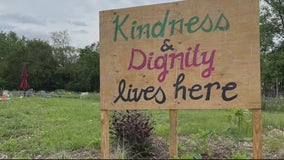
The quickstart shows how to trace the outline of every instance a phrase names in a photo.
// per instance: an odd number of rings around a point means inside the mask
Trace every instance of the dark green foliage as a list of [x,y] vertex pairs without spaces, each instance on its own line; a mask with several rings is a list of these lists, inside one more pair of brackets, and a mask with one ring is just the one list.
[[20,83],[22,63],[26,56],[25,51],[25,40],[26,39],[17,37],[16,33],[12,32],[6,33],[1,32],[0,35],[0,84],[0,88],[9,89],[18,89]]
[[100,81],[99,74],[99,43],[94,43],[82,49],[76,49],[68,44],[70,40],[67,31],[57,32],[52,33],[53,46],[45,41],[37,39],[29,40],[24,37],[20,38],[13,32],[5,33],[0,31],[0,88],[10,90],[18,90],[21,82],[21,73],[23,65],[26,64],[28,71],[28,82],[30,87],[37,91],[42,90],[47,90],[49,91],[57,89],[62,89],[76,91],[99,92]]
[[276,98],[280,97],[283,92],[284,87],[284,74],[283,70],[284,66],[284,36],[284,16],[283,18],[284,10],[284,0],[261,0],[260,15],[260,41],[261,63],[261,72],[262,90],[263,96],[268,97],[276,97]]
[[136,111],[130,111],[126,110],[128,111],[119,111],[121,112],[116,111],[113,113],[112,118],[111,134],[115,141],[117,143],[121,146],[125,146],[128,150],[130,155],[129,156],[135,159],[136,158],[150,158],[154,156],[153,149],[153,123],[150,118],[150,116],[144,113]]

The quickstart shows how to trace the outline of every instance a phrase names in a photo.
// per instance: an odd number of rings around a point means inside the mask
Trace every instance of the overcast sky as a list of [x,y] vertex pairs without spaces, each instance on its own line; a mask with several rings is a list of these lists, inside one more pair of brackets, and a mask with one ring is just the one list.
[[7,32],[12,31],[16,32],[19,37],[24,36],[29,39],[33,39],[35,38],[43,40],[50,40],[50,33],[53,32],[67,30],[67,31],[71,38],[71,45],[78,48],[82,48],[94,42],[99,41],[99,11],[110,9],[114,9],[161,3],[174,2],[179,0],[0,0],[0,31]]

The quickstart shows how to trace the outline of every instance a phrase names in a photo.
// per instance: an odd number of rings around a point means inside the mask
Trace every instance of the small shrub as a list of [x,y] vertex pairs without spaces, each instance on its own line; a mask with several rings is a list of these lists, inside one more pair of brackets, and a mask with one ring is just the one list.
[[110,132],[116,143],[121,146],[125,146],[128,150],[129,154],[132,158],[150,158],[154,156],[153,149],[153,135],[152,137],[153,131],[153,123],[150,119],[150,116],[144,113],[136,111],[130,111],[126,110],[128,111],[115,111],[112,116],[112,123]]
[[210,146],[210,140],[213,140],[216,136],[216,132],[214,130],[210,130],[206,129],[207,130],[201,130],[197,133],[193,135],[193,141],[192,139],[191,143],[196,145],[194,154],[196,159],[198,159],[197,153],[201,154],[205,154],[210,156],[212,153]]
[[247,110],[241,109],[237,109],[239,110],[231,110],[230,114],[227,115],[228,121],[232,123],[231,124],[227,129],[227,132],[234,136],[236,138],[240,140],[245,140],[246,138],[251,136],[251,129],[252,131],[251,125],[252,121],[251,116],[251,112],[250,112]]

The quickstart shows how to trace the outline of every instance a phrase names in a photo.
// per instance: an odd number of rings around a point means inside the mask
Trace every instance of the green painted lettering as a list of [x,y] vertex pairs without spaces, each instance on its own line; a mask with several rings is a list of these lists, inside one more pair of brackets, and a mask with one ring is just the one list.
[[117,39],[118,33],[119,32],[123,39],[127,41],[128,39],[128,38],[123,31],[121,27],[122,27],[127,20],[129,16],[129,14],[127,14],[124,18],[120,24],[119,21],[119,16],[118,14],[113,22],[115,25],[114,36],[114,40],[116,43]]
[[[219,17],[212,17],[208,12],[204,17],[196,16],[188,17],[188,21],[184,25],[185,18],[175,19],[169,19],[170,15],[170,10],[167,10],[164,16],[164,19],[156,21],[153,23],[148,23],[143,21],[143,24],[135,19],[130,19],[130,15],[128,14],[123,17],[118,16],[117,14],[113,22],[114,26],[114,43],[120,39],[125,41],[145,38],[149,39],[150,38],[157,38],[167,36],[171,36],[177,34],[183,34],[186,27],[186,29],[189,34],[197,32],[205,32],[207,33],[217,31],[226,31],[230,29],[230,23],[226,16],[222,13],[220,13]],[[130,25],[127,21],[131,21],[131,27],[127,30],[126,26]]]
[[198,23],[199,19],[199,17],[198,16],[194,16],[188,20],[188,23],[184,24],[188,27],[187,28],[188,33],[193,33],[197,31],[200,27],[200,25],[198,28],[194,29],[192,29],[192,26]]
[[[183,32],[183,25],[184,19],[179,19],[181,20],[176,21],[178,20],[171,20],[173,21],[169,22],[169,25],[171,25],[170,35],[174,35],[174,31],[177,30],[178,30],[178,32],[182,34]],[[178,28],[180,29],[176,29],[175,26],[178,22],[179,23],[179,27]]]
[[[200,25],[203,31],[206,32],[210,32],[212,30],[213,26],[213,24],[210,16],[209,15],[208,13],[202,22],[201,25]],[[207,23],[206,22],[208,23],[207,21],[209,21],[208,27],[207,29],[203,26]]]
[[138,21],[134,21],[132,22],[131,33],[131,39],[135,39],[135,33],[134,35],[135,30],[135,26],[137,22]]
[[[165,30],[167,22],[167,20],[169,16],[170,11],[168,9],[165,16],[162,24],[160,21],[157,22],[153,25],[151,33],[154,39],[155,38],[160,37],[164,37]],[[156,33],[156,29],[158,26],[160,30],[158,30],[158,33]]]
[[[139,30],[139,36],[138,34],[139,39],[141,39],[143,34],[146,34],[146,38],[149,38],[150,36],[150,24],[144,24],[146,25],[141,25],[137,27],[138,32]],[[145,28],[146,30],[147,31],[144,30]]]
[[[215,27],[214,30],[215,32],[218,28],[218,30],[225,31],[229,30],[230,26],[230,24],[228,20],[224,15],[223,13],[221,14],[220,14],[219,18]],[[224,19],[226,21],[222,23],[225,23],[223,25],[221,24]]]

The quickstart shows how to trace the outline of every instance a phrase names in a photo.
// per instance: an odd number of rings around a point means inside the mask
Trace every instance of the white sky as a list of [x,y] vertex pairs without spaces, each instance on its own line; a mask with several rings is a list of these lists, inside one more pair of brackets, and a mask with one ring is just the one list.
[[67,30],[67,31],[71,38],[71,45],[77,48],[82,48],[94,42],[99,42],[99,11],[103,10],[114,9],[146,5],[162,3],[174,2],[179,0],[106,0],[0,0],[0,31],[7,32],[12,31],[16,32],[19,37],[24,36],[30,39],[50,40],[50,33],[60,31]]

